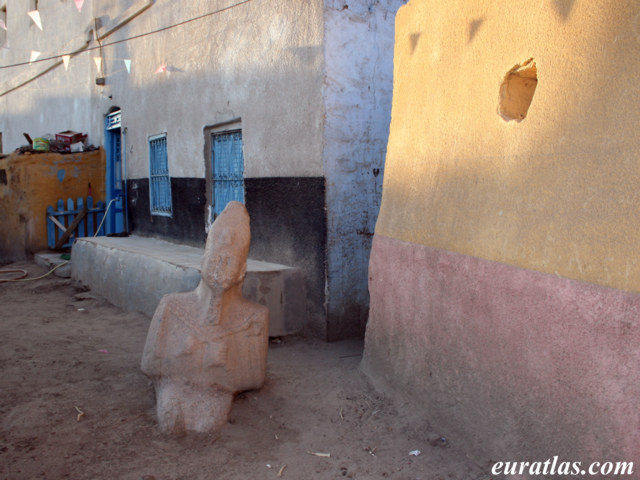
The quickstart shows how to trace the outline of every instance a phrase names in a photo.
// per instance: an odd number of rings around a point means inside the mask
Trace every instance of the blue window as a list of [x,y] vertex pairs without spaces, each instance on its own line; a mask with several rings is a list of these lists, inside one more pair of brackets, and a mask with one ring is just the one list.
[[168,167],[167,152],[167,145],[166,134],[154,136],[149,138],[149,154],[150,176],[149,186],[150,196],[150,211],[154,215],[172,216],[171,185]]
[[212,133],[211,142],[211,156],[213,179],[213,187],[212,204],[213,220],[220,214],[229,202],[233,200],[244,203],[244,173],[243,150],[242,134],[240,130],[219,133]]

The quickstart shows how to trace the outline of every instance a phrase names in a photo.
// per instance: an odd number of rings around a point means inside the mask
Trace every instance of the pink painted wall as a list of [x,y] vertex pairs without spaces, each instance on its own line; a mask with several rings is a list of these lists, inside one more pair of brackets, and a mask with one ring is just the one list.
[[376,384],[390,392],[399,391],[409,396],[429,421],[452,441],[463,445],[479,460],[543,461],[558,454],[567,461],[602,461],[618,459],[640,463],[640,376],[636,374],[640,361],[640,295],[626,292],[376,235],[370,265],[371,309],[362,368]]

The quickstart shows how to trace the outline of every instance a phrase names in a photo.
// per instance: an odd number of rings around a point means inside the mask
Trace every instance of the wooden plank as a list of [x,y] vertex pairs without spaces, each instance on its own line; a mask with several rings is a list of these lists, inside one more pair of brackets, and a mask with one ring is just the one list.
[[66,227],[57,220],[54,216],[50,215],[48,216],[49,220],[51,220],[62,232],[66,232]]
[[64,202],[62,199],[58,199],[57,204],[57,213],[56,217],[57,217],[64,228],[62,230],[58,230],[57,233],[56,237],[59,238],[59,237],[62,233],[62,232],[66,231],[66,225],[69,223],[65,221],[66,217],[65,213]]
[[93,211],[93,199],[90,194],[87,198],[87,205],[88,211],[86,227],[86,236],[94,236],[94,220],[95,214]]
[[49,248],[53,247],[55,243],[55,225],[51,219],[54,211],[52,206],[47,206],[47,244]]
[[[78,238],[86,236],[85,231],[85,218],[81,219],[76,230],[76,238]],[[78,197],[77,202],[78,208],[82,210],[86,210],[85,215],[85,217],[88,217],[88,205],[84,206],[84,202],[82,197]]]
[[66,230],[63,235],[59,238],[54,247],[54,250],[60,249],[62,246],[69,238],[76,228],[80,222],[85,216],[87,212],[87,207],[85,203],[82,209],[75,217],[73,221]]

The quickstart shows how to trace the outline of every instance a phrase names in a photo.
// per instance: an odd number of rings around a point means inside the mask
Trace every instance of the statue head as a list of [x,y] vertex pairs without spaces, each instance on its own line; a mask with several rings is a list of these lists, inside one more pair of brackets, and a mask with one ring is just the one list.
[[208,235],[201,267],[201,277],[205,284],[215,291],[221,292],[227,290],[243,281],[246,270],[246,264],[250,243],[250,225],[249,216],[244,205],[232,200],[214,222]]

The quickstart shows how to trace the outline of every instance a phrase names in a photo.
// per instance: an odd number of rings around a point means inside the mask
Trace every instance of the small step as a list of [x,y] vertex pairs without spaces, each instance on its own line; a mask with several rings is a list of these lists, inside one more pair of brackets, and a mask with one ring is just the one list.
[[63,254],[46,252],[42,252],[34,255],[34,259],[35,263],[49,270],[54,269],[53,274],[59,277],[66,278],[71,277],[71,265],[69,259],[63,258]]

